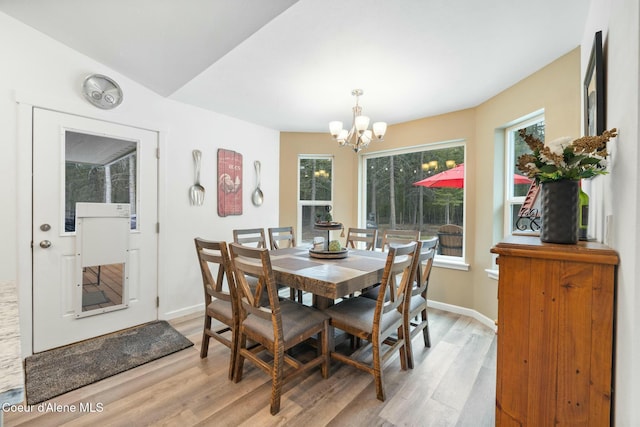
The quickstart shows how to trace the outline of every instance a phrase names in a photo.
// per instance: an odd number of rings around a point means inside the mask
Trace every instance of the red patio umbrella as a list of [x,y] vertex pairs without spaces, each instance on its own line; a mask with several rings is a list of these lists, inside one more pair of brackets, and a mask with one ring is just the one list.
[[[418,186],[440,188],[446,187],[449,188],[464,188],[464,164],[461,164],[453,168],[434,175],[417,182],[413,183],[414,186]],[[516,174],[514,174],[514,184],[530,184],[531,180],[525,176]]]

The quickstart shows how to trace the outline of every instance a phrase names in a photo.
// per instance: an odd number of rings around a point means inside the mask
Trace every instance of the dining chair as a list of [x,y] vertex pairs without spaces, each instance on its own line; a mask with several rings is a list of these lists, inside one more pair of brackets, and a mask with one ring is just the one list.
[[[296,245],[296,240],[294,231],[292,226],[287,226],[283,227],[274,227],[268,228],[268,233],[270,244],[270,250],[277,250],[282,248],[295,247]],[[303,302],[303,291],[295,288],[290,288],[290,300],[296,300],[296,296],[298,302]]]
[[418,265],[414,281],[413,281],[403,310],[405,330],[404,334],[409,337],[408,341],[407,356],[408,368],[413,369],[414,364],[413,359],[412,340],[421,330],[423,335],[423,339],[425,347],[431,347],[429,328],[427,305],[427,295],[430,275],[438,243],[438,237],[433,238],[421,241],[421,249],[418,258]]
[[385,251],[392,245],[402,244],[406,244],[410,242],[419,240],[419,236],[420,234],[419,230],[409,230],[387,229],[382,233],[382,237],[381,250]]
[[[328,328],[329,316],[321,311],[290,300],[279,300],[269,252],[265,249],[249,248],[233,242],[230,246],[230,254],[237,290],[239,314],[239,324],[235,364],[234,381],[239,382],[242,378],[244,360],[247,359],[269,374],[272,380],[270,411],[273,416],[279,412],[282,389],[283,385],[298,375],[320,365],[323,378],[327,379],[329,371]],[[318,350],[317,356],[306,362],[294,358],[287,350],[311,338],[316,338]],[[247,276],[258,277],[256,289],[251,289],[246,279]],[[268,294],[269,305],[265,305],[261,300],[262,293]],[[247,348],[247,340],[257,343],[258,347],[251,349]],[[267,361],[262,356],[263,351],[269,353],[272,359]],[[285,365],[289,368],[285,373]]]
[[267,248],[266,241],[265,232],[263,228],[255,228],[251,229],[233,229],[233,241],[242,245],[255,247],[260,248]]
[[352,228],[351,226],[348,230],[347,235],[345,247],[349,248],[350,247],[356,249],[375,250],[378,229],[356,228]]
[[[377,235],[377,229],[361,228],[355,228],[349,227],[345,247],[349,248],[371,250],[375,250]],[[357,346],[357,340],[352,340],[352,346]],[[348,298],[352,298],[356,295],[352,293]]]
[[[195,245],[203,281],[205,302],[205,314],[200,357],[205,359],[208,355],[209,341],[212,337],[229,348],[231,352],[229,366],[228,378],[232,379],[234,371],[235,354],[238,325],[239,320],[236,311],[236,292],[227,245],[224,241],[210,241],[195,237]],[[223,326],[212,330],[212,318],[222,323]],[[223,287],[225,275],[226,276],[227,290]],[[232,334],[230,339],[224,335],[228,333]],[[212,270],[217,270],[215,279]]]
[[270,242],[270,246],[271,250],[275,250],[283,248],[292,247],[296,247],[296,240],[294,230],[292,226],[288,226],[284,227],[274,227],[268,228],[268,233]]
[[[404,245],[390,246],[382,278],[380,297],[376,300],[360,297],[346,299],[324,310],[331,318],[331,325],[361,339],[368,341],[368,345],[360,347],[349,355],[336,352],[331,352],[331,358],[355,367],[373,375],[375,380],[376,395],[379,400],[385,401],[385,394],[383,380],[383,364],[398,350],[400,354],[401,369],[407,370],[408,335],[404,335],[406,330],[402,311],[418,264],[418,255],[421,243],[414,242]],[[362,360],[363,353],[367,353],[370,348],[372,352],[372,361]],[[390,297],[387,301],[383,295],[388,288]],[[392,339],[393,334],[397,334],[397,339]],[[389,347],[383,348],[383,344]]]

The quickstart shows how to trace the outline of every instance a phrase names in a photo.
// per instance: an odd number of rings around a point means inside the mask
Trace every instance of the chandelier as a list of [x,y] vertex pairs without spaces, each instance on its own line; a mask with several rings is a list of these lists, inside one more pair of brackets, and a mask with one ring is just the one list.
[[331,121],[329,124],[330,132],[333,138],[338,142],[340,146],[349,146],[357,153],[364,148],[372,141],[374,134],[378,141],[382,141],[388,125],[384,122],[377,122],[373,123],[372,130],[368,129],[370,118],[362,115],[362,108],[358,103],[359,97],[364,94],[362,89],[354,89],[351,94],[356,97],[356,102],[353,108],[353,122],[350,130],[344,129],[342,121]]

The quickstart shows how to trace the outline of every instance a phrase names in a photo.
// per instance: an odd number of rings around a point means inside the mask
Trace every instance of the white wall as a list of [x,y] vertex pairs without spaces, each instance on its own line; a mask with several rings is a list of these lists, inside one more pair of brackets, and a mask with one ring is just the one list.
[[584,76],[595,32],[602,29],[606,70],[606,128],[618,127],[619,135],[610,147],[611,151],[610,174],[602,178],[604,198],[604,215],[613,215],[612,227],[603,234],[610,236],[607,243],[619,252],[620,260],[618,271],[617,296],[614,413],[616,426],[640,426],[640,407],[637,402],[640,391],[640,329],[635,326],[640,322],[640,293],[637,289],[640,233],[638,222],[640,186],[638,139],[640,135],[638,121],[640,115],[639,82],[639,64],[640,8],[637,0],[592,0],[591,7],[582,42],[582,68]]
[[[159,273],[160,318],[176,317],[201,307],[203,292],[193,242],[195,236],[213,239],[233,240],[231,229],[278,225],[279,174],[279,132],[249,123],[189,106],[163,98],[110,69],[25,26],[7,15],[0,13],[0,168],[2,175],[0,182],[0,197],[3,207],[0,211],[0,282],[16,283],[20,294],[20,312],[24,354],[30,354],[31,318],[30,248],[31,222],[30,209],[30,143],[21,130],[30,124],[21,123],[16,99],[62,111],[161,131],[160,200],[160,262]],[[233,149],[244,156],[244,171],[243,216],[218,217],[216,200],[217,148]],[[114,110],[102,111],[92,106],[81,97],[80,89],[83,78],[92,73],[106,74],[120,83],[124,92],[124,102]],[[189,206],[188,189],[193,182],[193,168],[191,151],[199,148],[203,153],[202,184],[207,190],[204,207]],[[264,204],[258,209],[251,204],[250,197],[255,181],[253,161],[258,159],[262,162],[262,187],[265,194]]]

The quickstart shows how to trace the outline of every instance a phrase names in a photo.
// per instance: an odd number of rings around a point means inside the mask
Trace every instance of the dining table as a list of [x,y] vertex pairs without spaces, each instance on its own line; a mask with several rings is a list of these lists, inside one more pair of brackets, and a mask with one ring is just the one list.
[[329,256],[317,258],[312,256],[309,247],[294,247],[274,250],[270,251],[271,262],[276,282],[314,295],[314,306],[322,310],[333,304],[334,300],[372,286],[381,281],[388,253],[355,249],[349,249],[344,258],[333,258]]

